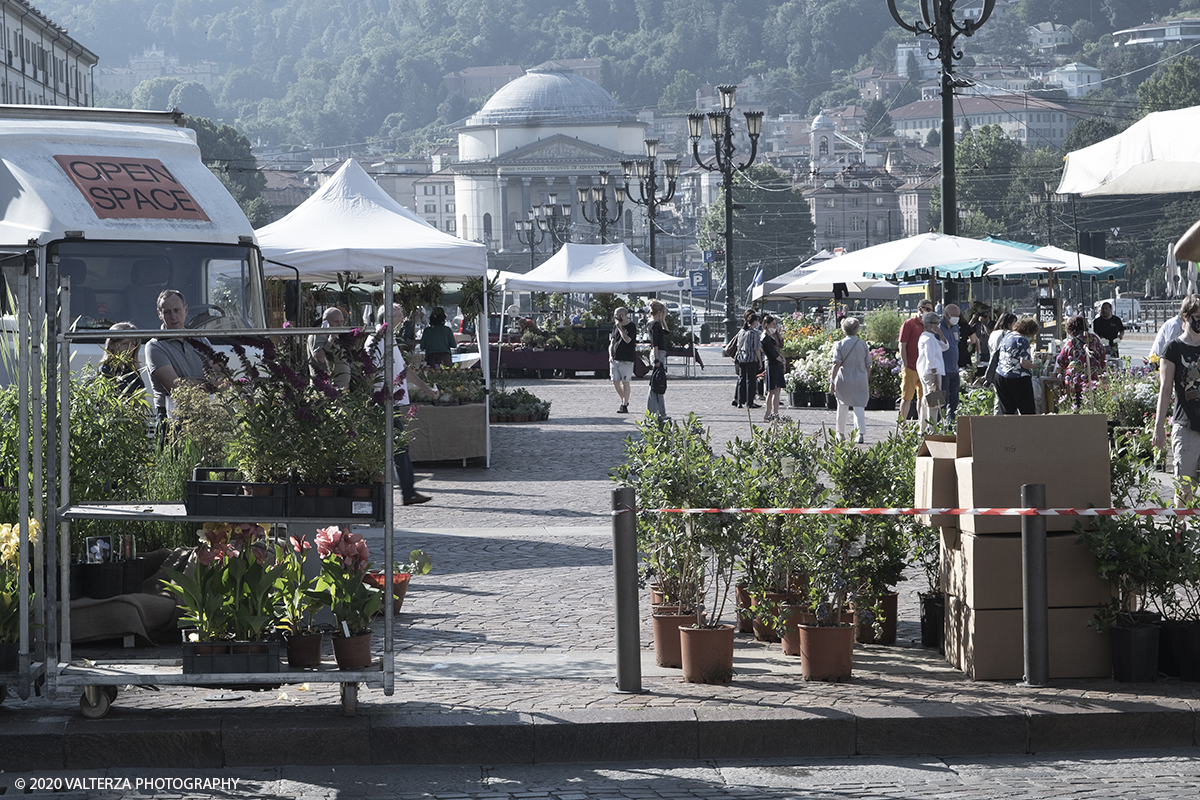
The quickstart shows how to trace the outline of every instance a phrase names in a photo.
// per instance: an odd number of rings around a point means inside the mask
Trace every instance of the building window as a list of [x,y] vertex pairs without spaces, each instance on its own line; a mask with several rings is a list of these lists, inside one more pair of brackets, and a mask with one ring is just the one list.
[[428,203],[424,205],[424,213],[437,213],[437,205],[433,203]]
[[857,232],[863,230],[863,218],[856,216],[852,218],[851,227],[852,231]]
[[452,233],[456,231],[456,222],[452,219],[448,219],[445,223],[445,231]]
[[455,213],[455,204],[452,202],[446,204],[446,209],[445,209],[447,213]]
[[837,236],[837,230],[836,223],[835,219],[831,217],[827,220],[826,227],[826,234],[829,236]]
[[423,188],[423,193],[426,195],[434,195],[437,191],[437,187],[433,185],[424,185]]
[[454,195],[455,191],[454,184],[447,184],[445,190],[445,194],[450,195]]
[[856,208],[860,206],[860,197],[853,197],[851,201],[851,206]]
[[877,196],[875,199],[877,207],[878,206],[882,206],[884,203],[884,198],[881,196]]

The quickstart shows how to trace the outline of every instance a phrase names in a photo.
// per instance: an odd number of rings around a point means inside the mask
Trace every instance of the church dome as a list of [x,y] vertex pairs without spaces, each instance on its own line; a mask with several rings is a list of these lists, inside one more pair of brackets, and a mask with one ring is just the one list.
[[498,90],[479,111],[465,120],[465,126],[512,126],[558,122],[583,123],[611,123],[636,122],[636,117],[620,107],[611,95],[595,82],[571,72],[550,67],[538,67],[530,70],[522,77],[507,84]]
[[815,131],[819,129],[836,129],[836,126],[830,117],[823,113],[819,113],[813,120],[811,124],[811,130]]

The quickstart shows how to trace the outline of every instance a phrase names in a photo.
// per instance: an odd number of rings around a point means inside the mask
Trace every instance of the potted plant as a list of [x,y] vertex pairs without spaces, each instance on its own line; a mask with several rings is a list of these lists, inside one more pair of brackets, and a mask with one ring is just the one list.
[[316,588],[323,601],[332,611],[336,624],[333,642],[336,659],[341,669],[360,669],[370,666],[370,619],[382,605],[382,593],[364,582],[363,576],[369,569],[367,546],[362,536],[336,526],[317,530],[316,543],[322,566]]
[[[19,524],[15,523],[0,524],[0,673],[18,671],[18,652],[21,617],[20,603]],[[30,518],[29,523],[29,546],[33,546],[40,530],[37,520]],[[32,589],[32,577],[30,577],[28,604],[27,608],[32,611],[34,595]]]
[[876,347],[870,351],[870,363],[868,375],[870,398],[867,405],[868,410],[894,410],[901,386],[902,364],[894,352],[882,347]]
[[[1115,517],[1098,517],[1089,526],[1076,521],[1075,529],[1084,545],[1094,557],[1099,575],[1109,582],[1113,595],[1111,601],[1098,607],[1094,622],[1097,631],[1110,636],[1114,679],[1120,681],[1152,681],[1157,677],[1160,628],[1158,624],[1159,616],[1148,611],[1152,598],[1173,594],[1180,579],[1178,549],[1184,542],[1184,530],[1176,530],[1174,520],[1140,515],[1124,515]],[[1116,447],[1110,450],[1112,493],[1114,508],[1126,504],[1130,507],[1164,507],[1172,504],[1159,496],[1152,463],[1140,457],[1133,449]]]
[[[652,621],[655,638],[656,660],[660,666],[681,667],[682,661],[680,625],[695,624],[704,618],[704,560],[692,519],[669,515],[655,515],[637,520],[638,547],[643,559],[641,567],[643,582],[650,583],[661,599]],[[614,472],[614,480],[635,490],[638,504],[645,507],[668,508],[688,507],[693,501],[708,502],[714,498],[704,494],[715,484],[712,475],[714,457],[706,437],[697,434],[699,422],[691,415],[684,429],[679,426],[638,423],[640,436],[626,439],[625,462]],[[702,530],[712,524],[712,520],[700,520]]]
[[323,633],[311,625],[312,614],[321,607],[321,596],[316,589],[316,578],[304,576],[304,555],[313,545],[302,535],[289,537],[289,547],[277,543],[275,549],[276,562],[280,567],[275,579],[276,628],[284,634],[289,667],[304,668],[320,666]]
[[210,523],[203,524],[193,556],[197,561],[194,576],[167,569],[163,587],[176,596],[180,611],[179,627],[193,629],[184,645],[184,673],[274,672],[279,670],[278,643],[264,641],[274,617],[274,585],[280,566],[267,563],[265,529],[252,523]]
[[[412,575],[426,575],[432,570],[432,563],[429,557],[423,550],[415,549],[410,552],[408,562],[394,561],[392,567],[393,571],[392,576],[393,614],[400,612]],[[370,570],[364,576],[364,581],[383,592],[385,587],[385,573],[381,570]]]

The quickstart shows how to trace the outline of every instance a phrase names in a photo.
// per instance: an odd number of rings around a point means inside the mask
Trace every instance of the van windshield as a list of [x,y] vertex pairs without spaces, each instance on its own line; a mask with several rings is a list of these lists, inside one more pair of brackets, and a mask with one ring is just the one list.
[[130,321],[139,329],[154,330],[162,327],[157,315],[157,300],[161,292],[170,288],[181,292],[189,309],[185,325],[190,328],[234,330],[265,327],[261,264],[257,251],[252,246],[227,244],[64,241],[50,247],[49,256],[58,255],[60,276],[71,278],[70,318],[75,329],[106,329],[116,322]]

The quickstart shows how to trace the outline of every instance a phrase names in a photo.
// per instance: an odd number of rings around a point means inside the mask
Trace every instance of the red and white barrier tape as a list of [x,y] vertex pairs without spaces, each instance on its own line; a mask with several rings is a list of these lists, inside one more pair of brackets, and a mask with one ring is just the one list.
[[[644,513],[671,514],[781,514],[804,515],[859,515],[882,516],[922,515],[971,516],[1074,516],[1085,517],[1126,515],[1180,517],[1200,515],[1200,508],[1145,508],[1049,508],[1045,509],[1023,508],[692,508],[636,509]],[[612,511],[613,514],[626,513],[629,509]]]

